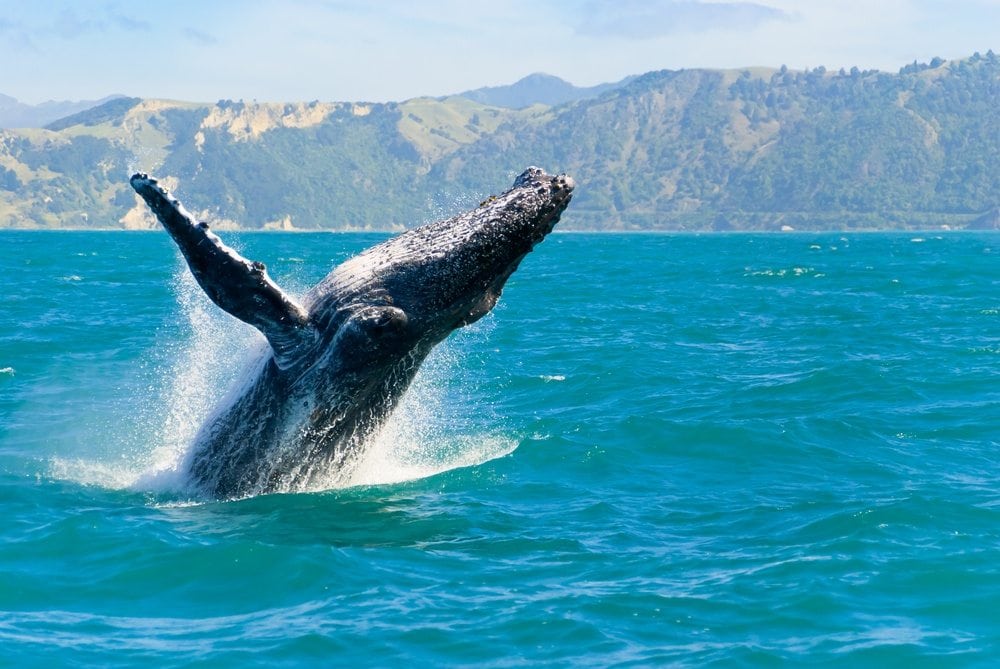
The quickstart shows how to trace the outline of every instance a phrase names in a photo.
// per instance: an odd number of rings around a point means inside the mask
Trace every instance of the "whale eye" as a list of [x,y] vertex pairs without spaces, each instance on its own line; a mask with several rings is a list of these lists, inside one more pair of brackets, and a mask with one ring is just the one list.
[[408,318],[405,312],[397,307],[384,306],[366,308],[354,316],[353,320],[360,330],[373,339],[380,340],[392,337],[397,337],[405,333],[408,325]]
[[342,326],[338,328],[335,335],[333,349],[339,351],[338,355],[347,367],[363,367],[379,361],[385,362],[393,360],[406,351],[412,342],[409,333],[409,319],[404,311],[395,307],[385,306],[367,306],[355,311]]

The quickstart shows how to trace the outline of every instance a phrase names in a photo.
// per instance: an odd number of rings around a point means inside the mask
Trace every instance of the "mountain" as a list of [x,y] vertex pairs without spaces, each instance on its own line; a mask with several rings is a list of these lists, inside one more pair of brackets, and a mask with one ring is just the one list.
[[552,106],[597,97],[605,92],[623,86],[635,77],[629,77],[619,82],[602,84],[591,87],[577,87],[558,77],[542,73],[534,73],[523,78],[511,85],[481,88],[457,94],[459,96],[486,105],[516,109],[520,109],[538,104]]
[[126,184],[130,172],[140,169],[160,176],[202,218],[216,225],[257,229],[401,229],[454,213],[508,186],[514,175],[531,163],[572,174],[580,184],[562,229],[643,230],[900,229],[938,227],[995,227],[1000,200],[1000,107],[1000,58],[991,52],[956,61],[906,65],[898,73],[778,69],[650,71],[596,97],[553,105],[535,104],[522,108],[491,105],[461,97],[380,104],[341,102],[262,104],[228,101],[204,104],[130,98],[111,101],[42,129],[0,130],[0,227],[155,227],[155,222]]
[[487,162],[510,171],[530,162],[556,166],[573,174],[581,185],[569,217],[577,227],[597,229],[714,229],[917,228],[944,225],[964,227],[1000,203],[1000,108],[994,103],[1000,93],[1000,58],[991,52],[960,61],[908,65],[895,74],[858,70],[830,72],[821,67],[810,71],[751,69],[726,71],[694,70],[651,72],[602,97],[559,108],[549,123],[501,126],[496,132],[449,155],[435,166],[435,175],[455,175],[455,192],[482,192],[492,185],[479,172],[461,168]]
[[25,104],[12,97],[0,93],[0,128],[36,128],[43,127],[61,118],[81,112],[122,96],[115,95],[106,97],[95,101],[49,101],[36,105]]
[[254,104],[224,100],[212,105],[131,98],[114,100],[43,129],[0,130],[0,227],[109,227],[148,228],[157,225],[127,185],[128,175],[139,169],[155,174],[178,193],[198,215],[221,227],[329,229],[399,229],[441,216],[450,206],[427,180],[432,166],[444,156],[495,131],[502,122],[526,121],[542,111],[486,107],[458,97],[444,102],[426,98],[389,104],[324,103]]

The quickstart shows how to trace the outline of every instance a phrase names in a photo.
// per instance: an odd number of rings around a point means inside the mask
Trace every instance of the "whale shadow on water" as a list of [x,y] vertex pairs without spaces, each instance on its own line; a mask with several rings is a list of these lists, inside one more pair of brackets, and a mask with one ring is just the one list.
[[[165,489],[182,487],[197,497],[235,499],[275,492],[299,492],[408,480],[463,466],[475,465],[514,451],[517,441],[501,437],[474,437],[445,440],[430,459],[418,426],[434,411],[422,406],[429,393],[419,391],[426,375],[416,374],[433,350],[453,332],[489,314],[521,260],[550,232],[571,199],[574,180],[529,167],[502,195],[490,197],[474,210],[402,233],[341,263],[298,301],[272,281],[262,263],[249,261],[228,247],[152,178],[138,173],[129,180],[176,242],[199,286],[218,307],[256,328],[264,337],[244,371],[186,444],[163,444],[152,465],[132,486]],[[183,408],[173,414],[179,423],[190,422],[190,412]]]

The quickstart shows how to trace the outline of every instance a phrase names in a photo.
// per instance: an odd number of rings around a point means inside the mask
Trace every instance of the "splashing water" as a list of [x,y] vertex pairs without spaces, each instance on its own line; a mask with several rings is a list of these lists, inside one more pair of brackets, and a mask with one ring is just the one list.
[[[50,468],[51,475],[89,485],[166,494],[199,495],[187,479],[187,463],[199,429],[214,411],[225,405],[254,379],[268,344],[258,332],[218,309],[205,295],[185,266],[179,264],[173,279],[174,292],[188,335],[146,371],[160,384],[150,387],[132,441],[117,461],[53,458]],[[456,468],[475,466],[509,454],[517,448],[518,440],[498,434],[470,434],[469,406],[475,405],[476,382],[457,371],[475,360],[463,352],[488,336],[493,319],[485,318],[473,328],[455,334],[432,352],[384,426],[363,447],[347,467],[315,478],[303,492],[395,483],[431,476]],[[476,406],[475,414],[483,416],[483,407]]]
[[487,336],[491,320],[483,319],[484,326],[470,332],[452,336],[432,352],[384,426],[369,442],[350,468],[344,472],[331,472],[317,483],[316,489],[396,483],[435,475],[452,469],[475,466],[512,453],[518,446],[517,440],[497,434],[466,434],[462,431],[469,428],[467,410],[472,403],[462,394],[471,392],[470,386],[452,388],[445,382],[455,377],[456,371],[470,362],[460,345],[468,340]]
[[184,475],[185,458],[201,425],[219,403],[224,389],[235,385],[234,390],[238,389],[237,379],[240,372],[249,373],[252,359],[261,356],[266,345],[265,340],[250,327],[223,313],[208,300],[186,267],[181,266],[174,274],[174,288],[181,312],[191,331],[190,337],[174,357],[173,368],[163,377],[168,381],[156,403],[168,410],[152,437],[156,446],[148,456],[144,470],[129,486],[140,489],[181,489],[187,484]]
[[187,485],[183,470],[184,458],[200,426],[219,401],[220,392],[233,383],[239,370],[246,368],[251,354],[264,344],[253,329],[221,312],[209,301],[185,266],[179,263],[171,281],[186,336],[180,341],[165,344],[140,363],[137,375],[132,381],[140,397],[125,406],[126,414],[115,412],[108,418],[106,434],[112,435],[121,451],[117,455],[86,459],[56,457],[51,460],[49,473],[56,478],[109,488],[157,492],[183,491]]

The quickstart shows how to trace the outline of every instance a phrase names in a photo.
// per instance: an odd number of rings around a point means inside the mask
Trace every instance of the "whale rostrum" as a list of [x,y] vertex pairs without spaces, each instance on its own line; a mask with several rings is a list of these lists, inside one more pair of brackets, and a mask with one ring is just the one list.
[[264,264],[248,260],[224,244],[204,223],[199,223],[156,179],[139,172],[129,181],[175,241],[199,285],[216,305],[262,332],[270,348],[248,371],[246,383],[211,414],[199,431],[184,463],[190,481],[202,492],[222,499],[305,488],[333,470],[347,468],[365,443],[383,424],[432,348],[454,330],[480,318],[494,308],[505,283],[527,253],[551,231],[573,196],[574,181],[566,175],[552,176],[533,166],[516,178],[511,188],[468,212],[410,230],[366,250],[338,266],[298,300],[287,294],[269,277]]

